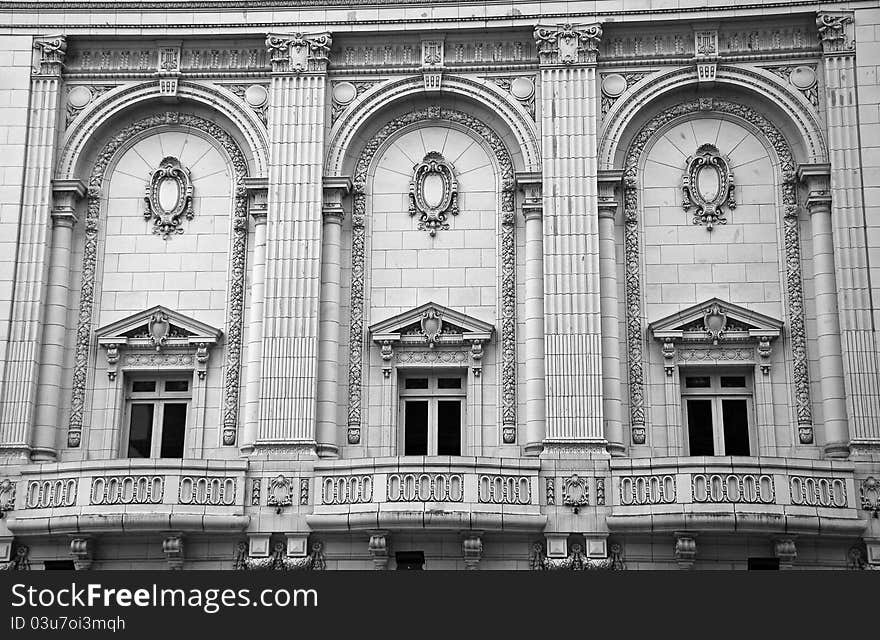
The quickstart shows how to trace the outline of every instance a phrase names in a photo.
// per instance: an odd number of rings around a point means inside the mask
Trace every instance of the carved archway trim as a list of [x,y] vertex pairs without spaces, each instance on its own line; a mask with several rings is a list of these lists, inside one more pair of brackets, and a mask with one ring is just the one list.
[[[808,158],[802,160],[808,162],[828,162],[828,151],[815,108],[800,94],[771,73],[758,67],[739,67],[719,65],[715,82],[721,87],[728,86],[740,92],[745,91],[782,109],[799,134]],[[698,83],[696,72],[692,65],[654,74],[642,87],[630,94],[626,93],[617,101],[608,113],[600,134],[598,159],[600,169],[612,169],[626,130],[637,116],[645,110],[645,105],[662,98],[670,93]]]
[[427,107],[397,117],[386,123],[365,145],[356,164],[353,182],[354,188],[352,222],[352,263],[350,295],[349,384],[348,427],[350,437],[354,429],[359,442],[362,412],[363,355],[367,344],[364,338],[365,245],[366,189],[369,170],[377,153],[389,139],[405,127],[424,122],[450,123],[465,128],[480,137],[495,155],[500,172],[501,236],[501,284],[502,422],[504,427],[516,427],[516,282],[514,192],[514,170],[510,156],[500,137],[489,127],[471,115],[460,111],[436,107]]
[[97,266],[98,234],[101,210],[101,197],[107,171],[118,152],[134,138],[155,129],[176,128],[190,128],[202,132],[218,143],[229,156],[234,174],[233,192],[234,200],[232,233],[231,278],[227,308],[223,422],[223,445],[235,444],[237,428],[243,328],[244,284],[247,243],[247,192],[243,180],[248,174],[247,163],[236,141],[219,125],[196,115],[174,112],[168,112],[142,118],[118,131],[105,145],[98,156],[88,182],[87,209],[81,278],[81,286],[73,372],[71,411],[68,427],[68,447],[79,447],[82,433],[89,364],[91,356],[94,301]]
[[805,321],[796,184],[796,165],[787,141],[775,125],[763,115],[750,107],[726,100],[702,98],[670,107],[651,118],[635,135],[628,149],[624,162],[624,219],[626,331],[632,440],[634,444],[644,444],[646,423],[644,397],[641,265],[639,238],[639,221],[638,180],[641,158],[651,140],[674,120],[702,112],[724,114],[742,121],[762,134],[776,152],[782,182],[782,195],[786,291],[794,373],[795,406],[800,442],[807,445],[813,442],[812,419],[805,328]]
[[[424,80],[422,74],[381,83],[367,91],[361,99],[355,100],[348,111],[344,112],[334,125],[329,136],[328,154],[325,164],[325,176],[343,175],[343,166],[350,147],[357,139],[364,125],[372,120],[379,111],[395,103],[411,97],[424,95]],[[541,154],[536,125],[523,106],[491,82],[444,74],[441,93],[453,97],[464,96],[495,111],[510,130],[516,140],[522,154],[525,171],[541,171]]]
[[[158,80],[142,83],[121,85],[112,89],[87,106],[66,132],[54,179],[72,179],[77,177],[76,173],[82,154],[88,147],[89,141],[94,138],[94,133],[124,111],[152,102],[158,102],[161,98]],[[255,176],[267,175],[268,168],[268,141],[266,129],[256,113],[252,112],[237,96],[221,85],[205,82],[181,81],[178,85],[178,97],[204,105],[224,115],[237,129],[248,146],[253,162],[248,174]]]

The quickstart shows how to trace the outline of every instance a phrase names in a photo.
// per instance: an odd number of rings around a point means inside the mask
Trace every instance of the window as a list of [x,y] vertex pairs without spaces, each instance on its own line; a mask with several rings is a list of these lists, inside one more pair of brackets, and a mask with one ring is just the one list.
[[750,557],[748,559],[748,570],[780,570],[780,558]]
[[752,409],[751,379],[747,373],[732,372],[710,373],[683,371],[682,378],[683,411],[687,434],[687,454],[693,456],[751,456],[750,428]]
[[436,375],[412,374],[403,377],[400,394],[400,423],[402,427],[402,449],[404,455],[461,455],[465,417],[466,396],[462,374],[441,373]]
[[396,552],[395,557],[397,566],[397,570],[423,570],[425,560],[423,551],[411,551],[407,552]]
[[127,436],[125,440],[126,456],[132,458],[183,458],[187,418],[191,396],[190,380],[185,378],[170,377],[168,378],[133,378],[129,380],[126,389],[126,414]]

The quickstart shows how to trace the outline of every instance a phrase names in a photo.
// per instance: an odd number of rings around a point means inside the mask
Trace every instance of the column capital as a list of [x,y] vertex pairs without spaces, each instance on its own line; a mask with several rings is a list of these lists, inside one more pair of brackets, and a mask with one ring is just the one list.
[[62,226],[73,227],[78,219],[76,215],[76,204],[85,194],[87,190],[83,182],[77,179],[71,180],[52,180],[52,201],[51,217],[53,226]]
[[304,72],[325,73],[327,69],[332,41],[332,35],[328,32],[308,34],[298,32],[289,34],[268,34],[265,42],[270,57],[273,73],[280,74],[299,74]]
[[64,60],[67,48],[66,36],[61,34],[45,36],[35,36],[33,46],[39,53],[39,67],[34,71],[34,75],[47,76],[60,76],[64,66]]
[[808,193],[805,203],[810,214],[822,211],[829,211],[831,203],[830,178],[830,165],[826,163],[805,164],[799,165],[797,173],[798,180],[807,188]]
[[243,186],[250,196],[249,210],[249,214],[253,220],[255,225],[265,224],[267,219],[268,203],[268,178],[260,176],[250,176],[243,179]]
[[601,23],[579,25],[561,24],[552,26],[544,25],[536,25],[533,35],[537,46],[539,62],[542,66],[586,64],[596,64],[599,44],[603,33]]
[[352,183],[349,177],[345,176],[332,176],[323,178],[323,202],[322,213],[324,223],[341,224],[344,219],[345,212],[342,203],[342,199],[351,192],[352,187]]
[[598,172],[597,180],[598,190],[598,214],[600,218],[608,218],[615,219],[619,205],[617,198],[617,191],[622,185],[624,170],[602,170]]
[[523,193],[522,212],[525,220],[540,219],[543,215],[543,200],[542,196],[543,184],[543,177],[541,172],[515,172],[515,182],[518,189]]
[[855,42],[852,32],[854,21],[852,13],[832,12],[834,13],[817,12],[816,22],[819,40],[824,54],[855,54]]

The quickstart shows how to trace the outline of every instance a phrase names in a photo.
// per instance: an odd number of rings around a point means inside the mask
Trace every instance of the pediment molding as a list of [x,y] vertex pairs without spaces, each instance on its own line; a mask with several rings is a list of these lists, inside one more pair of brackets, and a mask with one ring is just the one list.
[[158,305],[102,327],[96,331],[97,342],[106,352],[108,377],[112,380],[116,379],[121,350],[144,352],[162,352],[162,356],[191,355],[191,358],[153,358],[146,361],[157,367],[162,362],[180,365],[189,365],[199,373],[200,380],[205,377],[209,349],[220,341],[222,330],[165,307]]
[[[772,341],[780,337],[782,333],[783,322],[779,320],[718,298],[712,298],[650,323],[647,328],[653,338],[661,342],[665,372],[671,377],[676,359],[709,362],[731,360],[755,363],[757,353],[757,362],[765,374],[769,373]],[[682,357],[686,352],[689,357]]]

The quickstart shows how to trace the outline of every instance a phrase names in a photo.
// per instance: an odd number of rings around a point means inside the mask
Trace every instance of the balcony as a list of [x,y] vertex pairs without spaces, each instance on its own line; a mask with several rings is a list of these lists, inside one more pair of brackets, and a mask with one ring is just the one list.
[[629,459],[611,459],[612,497],[607,523],[610,532],[643,533],[684,531],[711,531],[721,533],[820,534],[830,536],[859,536],[867,524],[858,518],[858,499],[852,463],[845,462],[780,458],[726,457],[716,458],[684,457],[679,458]]
[[312,529],[326,531],[389,529],[467,530],[536,532],[543,530],[547,519],[541,512],[538,491],[538,477],[540,466],[539,460],[457,457],[397,457],[362,460],[345,460],[317,463],[314,470],[317,493],[313,512],[306,520]]
[[8,530],[17,535],[148,531],[224,532],[245,530],[250,518],[244,514],[244,492],[247,461],[169,460],[125,459],[120,460],[34,465],[23,468],[17,484],[14,509],[7,519]]

